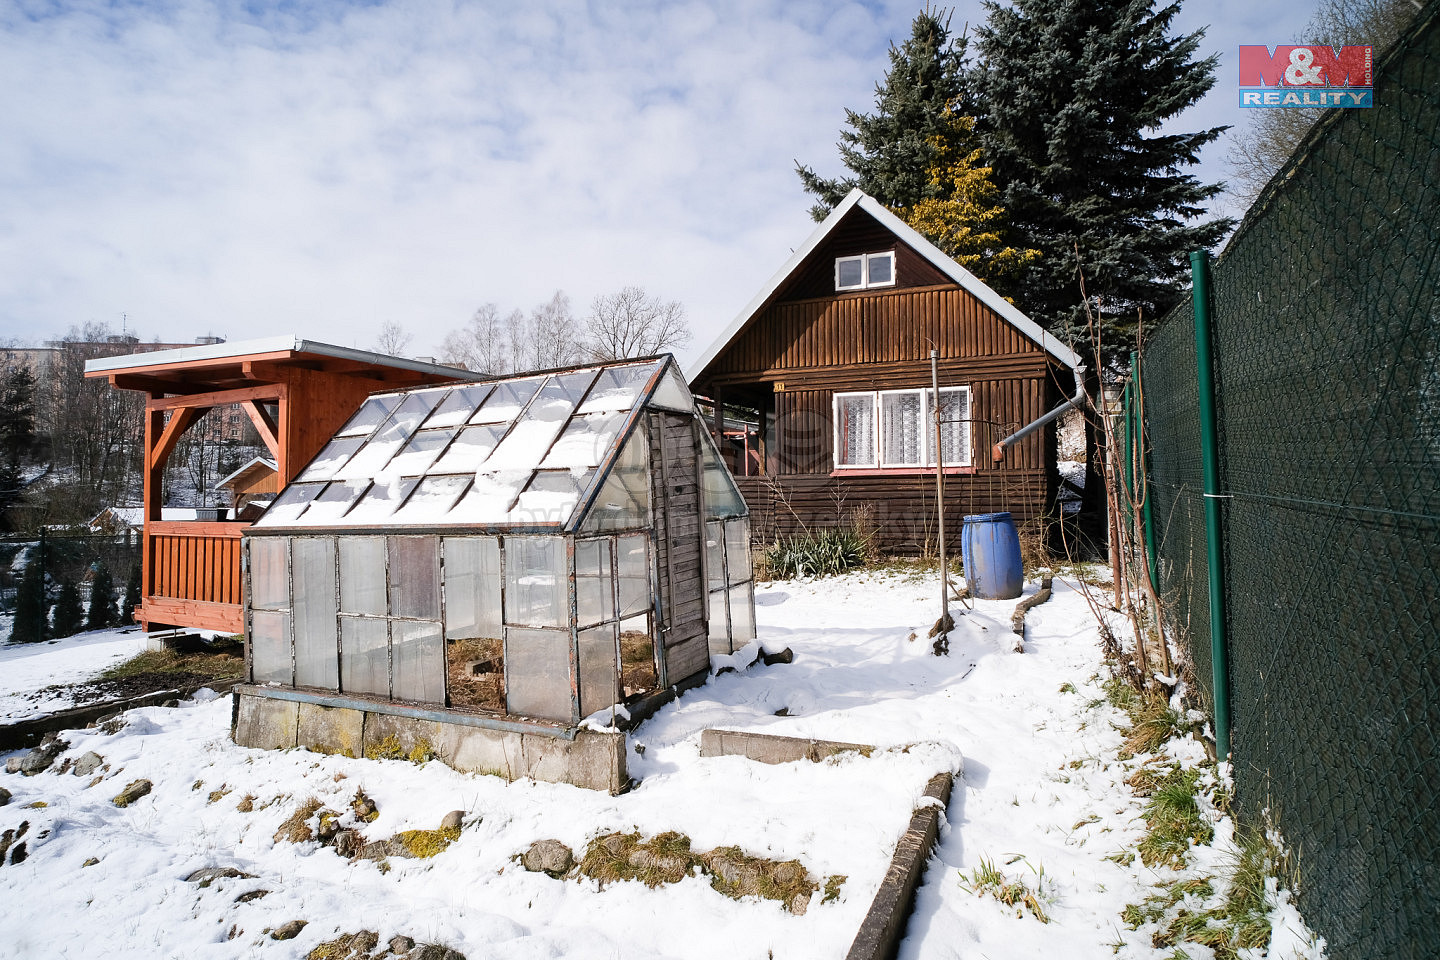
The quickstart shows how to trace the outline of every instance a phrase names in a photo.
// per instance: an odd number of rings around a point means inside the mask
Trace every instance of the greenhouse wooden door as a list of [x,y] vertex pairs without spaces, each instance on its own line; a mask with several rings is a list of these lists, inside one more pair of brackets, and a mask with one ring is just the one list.
[[661,633],[665,674],[662,682],[669,686],[709,668],[705,596],[698,440],[695,417],[656,411],[649,413],[649,430],[657,563],[662,609]]

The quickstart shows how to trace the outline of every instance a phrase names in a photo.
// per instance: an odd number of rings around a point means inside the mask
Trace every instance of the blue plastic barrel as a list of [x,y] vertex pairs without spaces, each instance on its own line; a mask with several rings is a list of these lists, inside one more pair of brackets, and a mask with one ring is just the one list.
[[1023,588],[1023,567],[1017,531],[1009,512],[981,514],[963,517],[962,538],[962,555],[970,595],[982,599],[1011,599],[1021,596]]

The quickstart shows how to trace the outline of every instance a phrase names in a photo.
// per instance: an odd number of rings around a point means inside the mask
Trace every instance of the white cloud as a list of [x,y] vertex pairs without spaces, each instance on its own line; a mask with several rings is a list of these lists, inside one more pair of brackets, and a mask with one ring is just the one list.
[[[808,203],[792,170],[795,158],[838,173],[835,147],[845,107],[868,109],[890,39],[904,39],[917,4],[745,2],[640,3],[332,3],[249,11],[260,5],[184,0],[156,5],[22,2],[0,10],[0,336],[42,340],[91,319],[117,324],[122,311],[140,333],[179,341],[212,331],[233,339],[288,333],[368,347],[384,321],[399,320],[417,331],[411,350],[430,352],[483,301],[528,308],[563,287],[582,309],[593,296],[633,282],[688,306],[699,350],[808,233]],[[977,2],[955,13],[955,25],[984,18]]]

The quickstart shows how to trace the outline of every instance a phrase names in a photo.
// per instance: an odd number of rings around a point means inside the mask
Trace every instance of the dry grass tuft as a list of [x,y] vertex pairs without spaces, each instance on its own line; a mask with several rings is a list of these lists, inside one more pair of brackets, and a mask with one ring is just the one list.
[[308,821],[324,806],[320,800],[312,797],[301,804],[290,817],[281,824],[274,835],[274,842],[304,843],[314,839],[315,835]]
[[1042,902],[1046,897],[1044,890],[1044,872],[1042,867],[1037,873],[1036,885],[1033,889],[1022,880],[1008,878],[992,861],[982,857],[979,865],[968,876],[962,872],[960,881],[962,888],[979,896],[989,895],[1006,906],[1015,908],[1017,919],[1028,912],[1042,923],[1050,923]]

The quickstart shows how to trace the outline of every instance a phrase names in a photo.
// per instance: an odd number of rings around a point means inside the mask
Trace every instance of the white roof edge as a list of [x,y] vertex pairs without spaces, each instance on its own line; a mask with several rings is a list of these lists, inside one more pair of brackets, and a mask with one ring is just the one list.
[[212,487],[212,491],[217,490],[225,484],[258,463],[278,471],[278,463],[273,459],[268,457],[256,456],[240,466],[225,477],[215,481]]
[[1046,331],[1016,307],[978,278],[941,251],[932,243],[873,198],[855,187],[830,213],[742,310],[696,362],[695,368],[703,372],[778,288],[854,207],[859,206],[927,260],[1051,355],[1071,369],[1083,363],[1078,355],[1056,337]]
[[177,363],[222,359],[246,355],[287,351],[302,352],[372,363],[393,368],[446,375],[461,379],[490,379],[489,375],[446,365],[423,362],[300,338],[290,335],[194,346],[100,358],[87,361],[85,367],[86,373]]

